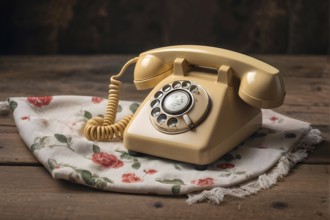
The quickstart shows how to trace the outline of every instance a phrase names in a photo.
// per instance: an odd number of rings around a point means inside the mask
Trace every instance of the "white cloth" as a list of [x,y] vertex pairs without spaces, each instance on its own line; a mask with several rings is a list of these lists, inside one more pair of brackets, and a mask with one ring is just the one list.
[[[56,179],[63,179],[101,189],[110,191],[136,193],[172,195],[187,194],[198,191],[210,189],[229,189],[248,180],[255,178],[263,174],[279,162],[281,158],[289,152],[299,141],[303,137],[312,130],[308,123],[293,119],[274,112],[270,110],[263,110],[263,124],[261,129],[234,149],[215,162],[205,171],[196,171],[193,166],[180,162],[157,158],[152,156],[134,157],[129,155],[122,141],[102,142],[95,142],[87,140],[83,135],[82,130],[87,120],[95,116],[104,114],[106,107],[107,100],[99,97],[67,96],[50,96],[46,97],[20,97],[8,99],[8,103],[12,110],[19,133],[26,144],[36,157],[51,174]],[[126,101],[120,101],[117,119],[136,110],[138,103]],[[319,133],[313,132],[318,138],[310,144],[315,144],[321,141]],[[190,203],[204,200],[200,198],[190,201]]]

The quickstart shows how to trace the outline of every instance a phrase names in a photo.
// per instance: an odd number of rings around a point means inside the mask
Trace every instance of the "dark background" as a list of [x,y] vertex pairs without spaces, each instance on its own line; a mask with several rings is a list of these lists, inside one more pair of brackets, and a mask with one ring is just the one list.
[[178,44],[200,44],[225,48],[245,53],[304,54],[329,54],[329,0],[193,0],[189,1],[177,0],[58,0],[0,0],[0,54],[92,54],[115,53],[138,53],[155,47]]

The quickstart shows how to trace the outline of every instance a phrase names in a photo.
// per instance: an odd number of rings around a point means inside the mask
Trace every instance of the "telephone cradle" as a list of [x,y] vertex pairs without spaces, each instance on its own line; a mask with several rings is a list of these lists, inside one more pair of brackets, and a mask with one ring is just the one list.
[[[285,97],[285,88],[279,70],[259,60],[236,52],[213,47],[190,45],[181,45],[159,48],[144,52],[127,63],[119,74],[111,77],[108,106],[104,118],[95,118],[87,122],[85,129],[85,135],[89,140],[108,141],[115,138],[123,138],[124,145],[132,156],[147,154],[193,164],[197,170],[205,170],[209,164],[215,161],[239,144],[262,126],[261,108],[273,108],[282,105]],[[114,121],[118,102],[118,93],[121,85],[118,79],[128,66],[135,62],[134,83],[138,90],[153,88],[132,117],[128,116],[117,122]]]

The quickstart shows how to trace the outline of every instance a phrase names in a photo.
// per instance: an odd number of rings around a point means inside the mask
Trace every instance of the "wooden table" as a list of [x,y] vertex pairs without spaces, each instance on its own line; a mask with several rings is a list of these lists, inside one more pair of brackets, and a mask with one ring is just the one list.
[[[330,217],[329,197],[330,133],[329,129],[330,113],[330,88],[329,84],[330,68],[330,58],[323,56],[278,56],[262,55],[257,57],[279,68],[283,74],[287,90],[287,95],[284,105],[276,110],[289,116],[310,122],[315,127],[322,131],[324,140],[312,154],[303,162],[293,168],[289,176],[270,189],[244,199],[236,199],[228,200],[218,206],[206,203],[189,206],[185,203],[186,196],[176,197],[171,196],[139,195],[105,192],[64,181],[54,180],[29,151],[20,138],[11,115],[0,115],[0,219],[7,219],[227,219],[326,219]],[[54,95],[69,94],[74,95],[107,96],[108,79],[111,73],[116,73],[130,56],[76,56],[0,57],[0,101],[7,97],[22,96]],[[148,91],[136,92],[132,83],[132,76],[131,72],[125,75],[121,98],[132,100],[142,100]]]

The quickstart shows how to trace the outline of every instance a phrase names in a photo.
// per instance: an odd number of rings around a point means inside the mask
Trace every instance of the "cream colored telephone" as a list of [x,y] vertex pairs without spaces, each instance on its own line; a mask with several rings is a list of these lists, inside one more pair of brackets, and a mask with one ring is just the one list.
[[[138,57],[128,62],[117,76],[112,77],[110,88],[109,102],[105,118],[93,119],[87,123],[85,130],[86,138],[93,140],[107,140],[118,137],[123,137],[124,145],[132,156],[138,153],[148,154],[194,164],[196,169],[205,170],[208,164],[212,163],[233,148],[258,129],[261,125],[261,108],[273,108],[279,106],[283,103],[285,95],[284,83],[277,69],[265,63],[251,57],[231,51],[213,47],[188,45],[159,48],[142,53]],[[136,88],[140,90],[153,88],[134,115],[115,123],[115,119],[118,100],[119,83],[117,79],[125,70],[127,66],[137,61],[134,72],[134,81]]]

